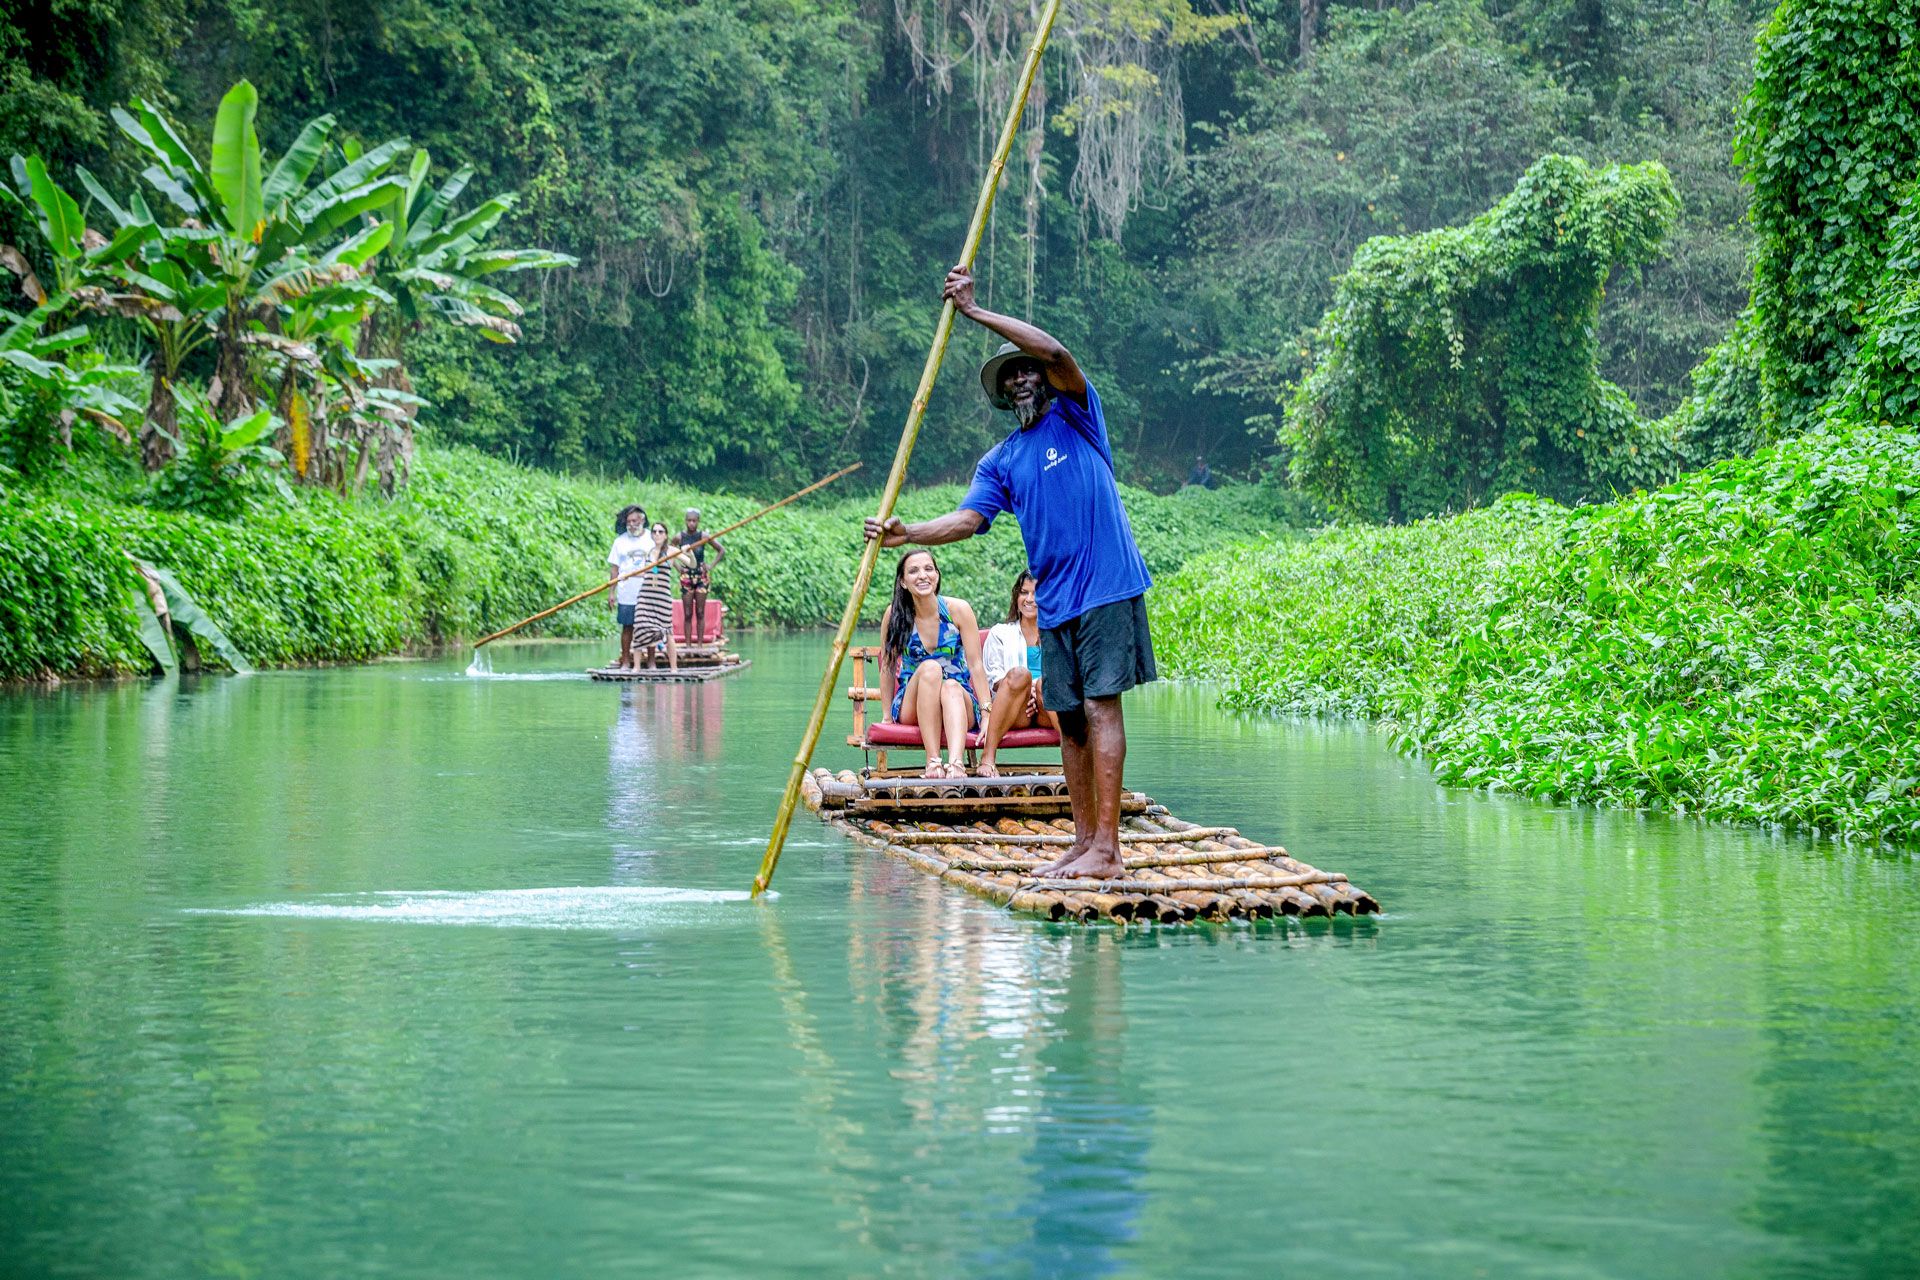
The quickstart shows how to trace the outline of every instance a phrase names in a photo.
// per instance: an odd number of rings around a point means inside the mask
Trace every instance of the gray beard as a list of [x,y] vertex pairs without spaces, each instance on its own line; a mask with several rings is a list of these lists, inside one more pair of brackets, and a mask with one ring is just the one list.
[[1046,412],[1048,405],[1048,397],[1040,396],[1029,402],[1015,402],[1014,410],[1023,428],[1033,426]]

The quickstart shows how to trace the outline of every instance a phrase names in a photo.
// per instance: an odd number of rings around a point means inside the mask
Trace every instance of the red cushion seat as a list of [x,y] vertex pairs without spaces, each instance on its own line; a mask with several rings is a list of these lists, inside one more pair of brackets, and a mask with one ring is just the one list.
[[[885,720],[867,725],[865,732],[866,748],[903,746],[923,747],[919,728]],[[1015,728],[1002,736],[1000,749],[1041,748],[1059,748],[1060,735],[1049,727]],[[879,708],[890,708],[897,683],[897,666],[882,665]],[[976,730],[967,733],[967,749],[982,749],[986,741],[983,731]],[[940,735],[941,748],[945,749],[944,731]]]
[[[720,602],[710,598],[704,603],[702,637],[703,641],[711,641],[723,635],[722,622],[725,606]],[[686,623],[684,599],[676,596],[672,604],[672,627],[676,643],[685,644],[690,642],[690,635]]]
[[[920,728],[892,722],[879,722],[867,726],[866,740],[868,747],[922,747]],[[1000,749],[1041,748],[1057,748],[1060,744],[1059,734],[1048,727],[1015,728],[1002,736]],[[967,733],[967,748],[978,749],[985,745],[985,735],[977,730]]]

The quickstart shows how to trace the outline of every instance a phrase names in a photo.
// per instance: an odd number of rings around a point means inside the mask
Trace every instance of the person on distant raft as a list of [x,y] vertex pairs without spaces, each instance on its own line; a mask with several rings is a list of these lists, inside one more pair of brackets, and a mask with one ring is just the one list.
[[1019,426],[983,457],[958,511],[910,526],[897,518],[868,517],[864,533],[888,546],[949,544],[985,531],[1000,512],[1012,511],[1022,530],[1029,563],[1038,580],[1036,598],[1044,671],[1043,706],[1059,718],[1063,758],[1076,837],[1063,856],[1039,870],[1040,875],[1111,878],[1124,874],[1118,839],[1126,738],[1120,700],[1123,691],[1157,677],[1143,596],[1152,583],[1120,498],[1100,400],[1069,351],[1057,339],[1030,323],[979,307],[970,271],[957,266],[947,274],[943,293],[960,314],[1007,340],[979,371],[983,388],[994,407],[1015,413]]
[[643,653],[649,670],[656,666],[658,650],[664,649],[669,670],[677,672],[677,650],[673,633],[671,615],[673,580],[676,569],[682,569],[691,557],[671,545],[666,525],[657,522],[652,527],[648,550],[641,564],[660,561],[634,579],[640,584],[635,607],[631,641],[636,669]]
[[1059,729],[1057,717],[1042,706],[1044,685],[1040,629],[1037,622],[1036,581],[1030,571],[1023,571],[1015,578],[1006,619],[989,630],[983,642],[982,664],[991,690],[983,750],[978,770],[980,777],[998,777],[996,755],[1002,738],[1009,730],[1034,726]]
[[692,644],[704,643],[704,610],[710,590],[710,573],[705,558],[710,549],[713,554],[715,567],[725,558],[726,550],[717,539],[702,547],[692,547],[706,536],[700,529],[701,512],[695,507],[685,511],[685,527],[676,539],[676,546],[693,548],[689,553],[692,561],[681,571],[680,584],[687,636]]
[[619,655],[612,664],[613,669],[624,669],[632,664],[632,653],[634,611],[641,585],[638,577],[620,578],[648,562],[653,543],[647,534],[647,522],[645,510],[637,505],[627,505],[615,516],[614,525],[616,536],[608,556],[609,580],[615,584],[609,596],[609,604],[621,629]]

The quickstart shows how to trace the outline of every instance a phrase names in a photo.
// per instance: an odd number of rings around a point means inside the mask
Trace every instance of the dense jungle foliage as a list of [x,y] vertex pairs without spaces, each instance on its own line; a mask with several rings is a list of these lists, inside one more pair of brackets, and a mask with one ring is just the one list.
[[[889,457],[931,327],[939,274],[954,250],[1035,8],[1025,0],[729,0],[561,0],[545,6],[381,0],[355,7],[242,0],[9,0],[0,33],[0,153],[37,154],[62,182],[85,165],[111,193],[133,190],[150,161],[108,115],[139,97],[196,132],[241,78],[258,88],[261,147],[276,157],[322,112],[366,146],[403,138],[433,157],[431,183],[470,167],[474,191],[519,193],[498,233],[504,241],[577,256],[577,269],[534,273],[506,287],[527,311],[521,345],[490,347],[451,327],[425,328],[405,354],[427,435],[552,467],[603,468],[768,493],[856,456],[878,467]],[[1602,378],[1650,416],[1668,411],[1688,390],[1687,374],[1747,302],[1745,194],[1730,156],[1765,4],[1755,0],[1327,0],[1077,0],[1067,5],[978,266],[990,306],[1030,314],[1069,341],[1101,387],[1128,479],[1164,486],[1204,451],[1218,473],[1245,475],[1289,453],[1280,421],[1338,277],[1367,237],[1454,226],[1495,203],[1549,150],[1605,165],[1660,163],[1679,199],[1664,238],[1612,273],[1606,306],[1579,314]],[[917,479],[959,478],[995,431],[967,377],[944,379],[916,459]],[[983,334],[962,331],[951,364],[961,369],[989,349]],[[183,374],[206,383],[215,353],[189,353]],[[102,323],[110,356],[132,355],[137,343]],[[0,209],[0,240],[20,242],[19,212]]]
[[[0,679],[146,672],[152,666],[129,595],[137,586],[128,556],[168,570],[247,657],[259,665],[366,659],[407,647],[485,634],[604,580],[613,512],[633,501],[677,529],[686,506],[700,506],[706,528],[717,529],[758,509],[759,500],[668,484],[564,477],[519,467],[465,448],[429,448],[417,458],[413,482],[393,501],[310,489],[250,492],[238,519],[228,520],[141,503],[139,481],[122,469],[93,469],[55,485],[17,484],[0,491]],[[734,539],[713,580],[734,624],[825,625],[837,621],[861,550],[860,528],[872,499],[831,490],[765,517]],[[1131,489],[1125,494],[1138,541],[1153,572],[1165,576],[1207,547],[1274,529],[1271,498],[1249,485],[1213,491],[1190,488],[1166,497]],[[1007,517],[989,535],[938,551],[947,589],[997,619],[1025,556],[1016,526]],[[541,626],[542,633],[579,636],[611,633],[603,595],[575,606]],[[908,491],[899,509],[914,520],[949,511],[962,494],[954,485]],[[869,620],[876,623],[886,595],[876,590],[868,599]]]
[[1738,380],[1725,367],[1754,369],[1759,380],[1711,411],[1776,444],[1612,503],[1575,508],[1513,495],[1481,511],[1394,528],[1337,528],[1304,543],[1233,549],[1188,568],[1159,598],[1160,635],[1170,666],[1227,679],[1233,704],[1272,710],[1343,712],[1383,718],[1449,782],[1791,825],[1868,839],[1920,840],[1920,514],[1920,162],[1913,153],[1920,101],[1915,5],[1898,0],[1787,0],[1764,35],[1745,154],[1755,171],[1754,222],[1759,231],[1753,311],[1696,380],[1702,399]]

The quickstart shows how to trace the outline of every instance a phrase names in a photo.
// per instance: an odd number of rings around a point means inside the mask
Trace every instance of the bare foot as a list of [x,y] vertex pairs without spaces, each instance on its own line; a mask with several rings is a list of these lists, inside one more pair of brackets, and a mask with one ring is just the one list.
[[984,778],[996,778],[1000,776],[992,757],[983,757],[977,769],[978,776]]
[[944,764],[935,756],[929,755],[922,776],[928,780],[942,780],[947,776]]
[[1124,877],[1126,869],[1118,850],[1090,848],[1073,861],[1053,873],[1054,878],[1083,878],[1110,879]]
[[1058,876],[1063,869],[1079,860],[1085,851],[1084,847],[1077,841],[1071,845],[1056,859],[1034,870],[1031,874],[1043,878],[1053,878]]

